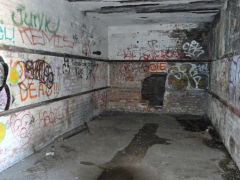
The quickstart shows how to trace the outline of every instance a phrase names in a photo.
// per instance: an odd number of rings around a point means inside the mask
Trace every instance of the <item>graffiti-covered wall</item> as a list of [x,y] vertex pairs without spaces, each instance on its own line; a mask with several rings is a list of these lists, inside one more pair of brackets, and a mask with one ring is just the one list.
[[163,59],[161,60],[178,59],[182,60],[185,59],[198,59],[202,60],[208,58],[208,34],[205,29],[199,30],[198,25],[194,24],[164,24],[158,25],[150,24],[152,25],[140,26],[135,25],[123,27],[109,27],[108,38],[109,36],[109,59],[112,60],[156,60]]
[[[106,57],[106,52],[102,52],[107,49],[107,28],[105,29],[103,24],[98,20],[94,20],[97,22],[91,23],[94,19],[89,19],[81,13],[82,11],[87,9],[77,5],[73,5],[64,0],[56,1],[56,3],[45,0],[41,2],[34,0],[30,2],[29,0],[24,0],[20,2],[16,0],[11,0],[7,1],[1,0],[0,3],[0,44],[9,45],[37,50],[40,50],[78,55],[94,57]],[[101,54],[95,55],[93,51],[100,51]]]
[[239,136],[240,128],[240,58],[239,54],[240,42],[239,36],[240,30],[239,31],[240,24],[239,17],[240,6],[239,8],[240,0],[229,0],[225,2],[215,26],[212,30],[212,36],[211,47],[213,52],[212,57],[214,61],[211,68],[211,79],[210,83],[211,89],[209,101],[209,108],[208,114],[213,123],[221,136],[226,147],[233,158],[240,168],[240,140]]
[[17,108],[23,106],[32,104],[76,94],[87,91],[100,88],[107,86],[107,63],[80,59],[76,59],[64,57],[46,56],[33,54],[17,53],[2,51],[0,66],[1,66],[1,86],[0,107],[1,111]]
[[[111,89],[108,90],[108,108],[113,109],[126,110],[130,111],[161,112],[187,113],[196,114],[204,114],[207,106],[207,95],[205,91],[208,87],[209,75],[209,68],[208,63],[169,63],[164,62],[157,63],[151,62],[113,62],[110,67],[111,71],[110,75],[111,79]],[[152,74],[156,74],[157,69],[159,74],[166,74],[165,93],[163,107],[159,108],[149,106],[148,102],[144,101],[142,98],[142,92],[143,81]]]
[[[108,64],[93,57],[102,57],[106,56],[107,31],[101,23],[97,20],[92,20],[86,17],[82,14],[80,6],[74,6],[65,0],[53,1],[44,0],[40,1],[35,0],[31,1],[27,0],[20,1],[12,0],[6,1],[0,0],[0,109],[0,172],[45,146],[51,142],[57,137],[83,124],[106,109],[106,89],[108,85]],[[94,54],[95,50],[99,53]]]
[[[111,83],[111,89],[108,90],[108,108],[112,109],[132,111],[159,112],[184,113],[199,114],[205,114],[207,105],[207,96],[206,91],[209,87],[209,67],[208,63],[203,61],[208,59],[208,34],[203,30],[198,30],[198,25],[194,24],[163,24],[159,25],[115,27],[109,27],[109,44],[108,48],[109,60],[116,60],[111,63],[110,73]],[[162,107],[152,107],[142,96],[143,87],[147,87],[144,83],[145,79],[154,75],[156,78],[156,74],[162,75],[166,77],[166,82],[161,82],[163,85],[151,82],[157,86],[161,86],[165,87],[165,93]],[[151,87],[150,89],[157,88]],[[151,84],[146,85],[150,86]]]
[[233,56],[233,57],[221,59],[216,61],[212,63],[211,84],[211,91],[212,95],[210,96],[209,103],[209,116],[216,128],[222,136],[223,141],[236,162],[240,167],[240,155],[239,157],[240,151],[239,152],[240,144],[239,136],[240,124],[240,92],[240,56]]
[[47,145],[60,135],[72,129],[81,125],[104,110],[106,105],[106,90],[101,90],[103,91],[99,91],[72,98],[69,98],[64,100],[51,103],[21,111],[5,116],[1,116],[0,125],[0,171],[3,170]]

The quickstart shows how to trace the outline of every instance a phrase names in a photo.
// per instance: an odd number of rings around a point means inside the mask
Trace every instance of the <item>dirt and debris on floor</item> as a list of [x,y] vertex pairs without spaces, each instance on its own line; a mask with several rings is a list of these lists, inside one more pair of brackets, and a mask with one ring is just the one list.
[[204,117],[184,115],[178,116],[174,116],[162,114],[151,114],[110,112],[102,115],[87,124],[90,131],[84,131],[69,138],[62,141],[57,141],[40,151],[1,173],[1,179],[8,180],[240,180],[239,171],[222,144],[219,136],[211,125],[211,123]]
[[177,121],[183,126],[186,131],[198,132],[202,132],[206,131],[210,135],[210,139],[208,138],[203,138],[203,144],[211,148],[216,149],[223,152],[225,154],[225,158],[219,161],[219,166],[223,171],[222,176],[224,180],[240,180],[240,172],[235,163],[232,159],[230,155],[227,151],[224,145],[221,140],[220,136],[216,130],[212,125],[209,119],[205,117],[195,117],[187,115],[184,116],[176,117]]

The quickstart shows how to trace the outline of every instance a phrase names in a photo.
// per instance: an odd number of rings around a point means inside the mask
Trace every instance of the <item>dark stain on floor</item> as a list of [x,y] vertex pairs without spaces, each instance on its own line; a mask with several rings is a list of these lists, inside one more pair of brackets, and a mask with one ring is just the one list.
[[211,131],[215,131],[215,132],[210,133],[211,137],[211,139],[203,139],[203,143],[207,146],[211,148],[216,149],[223,152],[225,154],[225,158],[218,163],[220,168],[221,168],[223,172],[222,176],[224,180],[240,180],[240,172],[237,166],[226,149],[223,143],[219,141],[219,137],[214,135],[218,135],[215,129]]
[[156,135],[155,134],[159,126],[158,124],[151,123],[147,123],[139,131],[135,136],[128,146],[124,149],[118,152],[113,158],[110,162],[105,165],[105,169],[102,173],[97,180],[133,180],[133,174],[130,169],[123,165],[126,164],[130,164],[139,162],[143,159],[146,154],[148,149],[152,146],[156,144],[163,144],[168,145],[170,144],[168,139],[161,138]]
[[130,169],[126,167],[116,166],[118,167],[114,167],[109,169],[104,170],[103,172],[97,180],[134,180],[134,176]]
[[211,127],[211,123],[209,119],[204,117],[197,117],[199,118],[195,117],[194,118],[191,116],[183,116],[181,117],[176,117],[176,120],[181,124],[179,125],[183,126],[186,131],[197,132],[205,131],[210,125]]
[[240,172],[237,166],[227,151],[224,145],[223,144],[218,142],[212,138],[211,140],[207,139],[204,139],[203,142],[206,145],[211,148],[217,149],[221,151],[225,154],[225,158],[219,162],[219,166],[222,170],[224,173],[222,175],[223,179],[226,180],[240,180]]
[[201,117],[194,116],[196,117],[188,116],[179,116],[181,117],[176,117],[176,120],[183,126],[186,131],[196,132],[200,132],[205,131],[212,137],[210,138],[204,138],[202,143],[211,148],[221,151],[225,154],[225,156],[223,160],[219,161],[219,166],[222,170],[223,171],[222,176],[224,180],[240,180],[240,172],[237,166],[226,149],[223,143],[219,134],[216,130],[212,125],[210,120],[207,118]]

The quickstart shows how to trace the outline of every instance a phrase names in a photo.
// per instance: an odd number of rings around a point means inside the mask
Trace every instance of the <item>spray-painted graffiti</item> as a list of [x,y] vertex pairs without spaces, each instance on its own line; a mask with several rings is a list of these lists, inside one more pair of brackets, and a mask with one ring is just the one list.
[[189,42],[184,43],[183,47],[184,53],[185,53],[187,57],[195,58],[196,56],[197,58],[200,57],[203,53],[204,55],[204,51],[200,45],[197,41],[193,40],[190,44]]
[[50,65],[43,60],[37,59],[39,60],[34,61],[32,60],[28,60],[24,62],[25,66],[25,78],[29,80],[38,80],[40,83],[45,84],[48,89],[51,89],[53,85],[54,80],[54,76],[53,71]]
[[80,42],[80,40],[77,34],[73,34],[72,39],[73,37],[74,44],[79,44]]
[[[17,53],[12,52],[12,56],[9,52],[6,57],[4,50],[2,53],[6,59],[2,59],[0,63],[0,111],[4,111],[10,108],[15,108],[52,99],[86,91],[98,88],[105,87],[107,83],[107,63],[73,58],[46,56],[31,54],[27,56],[18,55]],[[26,60],[20,57],[26,57]]]
[[0,57],[0,91],[6,86],[6,82],[8,74],[8,66],[4,61],[2,57]]
[[29,84],[30,84],[34,81],[32,80],[37,80],[42,84],[43,84],[49,89],[53,88],[54,80],[54,76],[53,71],[51,67],[48,63],[44,62],[46,61],[44,60],[39,59],[34,61],[33,60],[21,61],[16,60],[15,62],[11,61],[11,66],[9,78],[8,80],[13,84],[18,84],[20,88],[26,90],[30,88]]
[[[51,21],[51,18],[46,15],[43,13],[41,14],[32,12],[28,13],[26,11],[25,5],[21,5],[21,4],[17,6],[16,9],[17,12],[12,12],[12,20],[14,24],[18,26],[22,26],[25,25],[25,26],[34,28],[39,30],[44,30],[44,31],[52,34],[57,32],[59,28],[60,24],[60,20],[59,17],[57,23]],[[17,16],[16,18],[16,14],[18,14]]]
[[62,106],[57,106],[59,107],[51,107],[47,110],[41,111],[38,113],[38,117],[40,121],[41,124],[40,127],[47,127],[49,125],[55,125],[59,123],[63,120],[63,115]]
[[105,110],[106,109],[107,101],[106,103],[107,96],[106,91],[101,91],[103,92],[99,91],[97,91],[93,93],[92,96],[92,100],[95,108],[100,110],[101,111]]
[[112,72],[114,77],[112,78],[115,78],[122,82],[129,81],[133,81],[138,78],[141,78],[142,74],[145,74],[149,72],[149,64],[147,63],[130,63],[126,62],[124,63],[119,63],[113,64],[113,70]]
[[3,141],[4,138],[6,133],[6,128],[4,123],[0,122],[0,142]]
[[83,55],[88,56],[90,56],[92,54],[91,50],[92,46],[96,45],[95,44],[94,38],[93,37],[93,33],[86,27],[87,26],[83,24],[80,29],[80,37],[82,45],[82,51]]
[[152,72],[167,72],[167,63],[165,62],[152,62],[154,63],[150,63],[150,66],[149,71]]
[[40,97],[45,96],[49,97],[54,94],[58,94],[59,92],[59,84],[56,82],[54,82],[54,74],[51,65],[44,60],[39,59],[34,61],[32,60],[22,61],[16,60],[12,60],[11,58],[10,65],[10,73],[8,79],[9,82],[11,86],[15,86],[16,84],[19,88],[20,98],[22,102],[23,102],[30,98],[31,99],[39,98]]
[[208,87],[208,82],[209,74],[208,65],[206,64],[200,64],[182,63],[178,63],[174,65],[170,67],[169,66],[168,73],[167,81],[168,83],[168,87],[175,89],[207,89]]
[[8,85],[7,86],[6,82],[8,75],[8,66],[4,61],[2,57],[0,55],[0,110],[8,110],[10,106],[11,99],[10,92]]
[[94,81],[95,83],[95,76],[94,71],[97,67],[99,65],[95,63],[97,62],[91,61],[83,61],[76,59],[64,58],[64,62],[62,66],[62,71],[64,74],[63,78],[63,82],[64,86],[67,91],[71,91],[71,87],[78,82],[80,82],[83,80],[90,80],[91,82]]
[[65,35],[60,35],[55,33],[51,35],[48,35],[45,31],[36,29],[31,27],[23,27],[17,26],[19,32],[21,36],[22,42],[24,44],[30,44],[34,46],[36,45],[43,46],[49,45],[50,46],[56,48],[73,48],[74,46],[74,42],[70,41]]
[[235,105],[238,105],[239,100],[240,96],[240,64],[240,56],[235,56],[232,58],[228,59],[228,60],[230,63],[229,73],[228,77],[229,85],[229,99],[233,101]]
[[16,9],[16,12],[12,12],[12,20],[15,26],[17,27],[21,37],[22,41],[23,44],[32,45],[45,46],[47,45],[56,48],[73,48],[74,46],[74,42],[70,41],[65,35],[61,35],[57,33],[59,29],[60,25],[60,21],[59,17],[57,23],[53,22],[52,22],[51,18],[46,15],[43,13],[41,14],[32,12],[28,13],[27,14],[26,9],[24,5],[18,5]]
[[170,49],[164,50],[160,49],[159,42],[156,40],[151,40],[146,43],[146,45],[140,47],[140,46],[133,44],[129,46],[125,49],[120,49],[116,56],[118,56],[124,59],[135,60],[147,60],[166,59],[179,59],[181,56],[181,50],[179,49]]
[[28,111],[25,111],[11,115],[10,120],[10,124],[11,130],[16,139],[18,139],[18,140],[22,147],[27,146],[25,145],[29,144],[31,138],[33,133],[33,129],[34,127],[33,125],[35,120],[32,114]]
[[[2,27],[0,24],[0,41],[4,41],[2,40],[13,42],[11,43],[15,43],[15,29],[13,26],[11,31],[8,31],[10,30],[6,27]],[[11,33],[11,37],[10,35]]]

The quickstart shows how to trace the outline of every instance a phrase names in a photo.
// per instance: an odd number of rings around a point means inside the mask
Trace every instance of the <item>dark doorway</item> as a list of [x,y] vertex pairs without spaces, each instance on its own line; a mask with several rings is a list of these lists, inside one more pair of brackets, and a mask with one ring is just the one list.
[[142,100],[148,100],[149,104],[149,105],[154,106],[162,106],[163,104],[165,90],[166,74],[152,74],[151,76],[145,79],[144,80],[142,86]]

